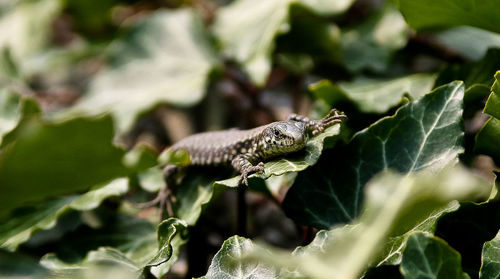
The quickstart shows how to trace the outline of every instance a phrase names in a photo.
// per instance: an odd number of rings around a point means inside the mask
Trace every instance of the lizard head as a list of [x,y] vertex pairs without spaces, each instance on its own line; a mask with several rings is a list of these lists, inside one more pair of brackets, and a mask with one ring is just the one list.
[[275,156],[294,152],[304,148],[308,138],[308,134],[305,123],[296,121],[289,120],[287,121],[282,121],[269,124],[263,132],[261,140],[261,149],[267,156]]

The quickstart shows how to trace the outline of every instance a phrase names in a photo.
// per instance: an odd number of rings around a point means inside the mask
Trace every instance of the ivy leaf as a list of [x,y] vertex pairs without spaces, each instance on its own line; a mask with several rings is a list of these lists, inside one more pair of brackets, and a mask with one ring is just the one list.
[[329,16],[338,14],[343,12],[347,10],[351,6],[354,1],[350,0],[328,1],[330,0],[298,0],[296,2],[310,9],[316,13],[320,15]]
[[370,265],[375,265],[379,264],[375,257],[382,251],[381,249],[388,239],[405,233],[433,216],[434,212],[439,211],[458,200],[470,200],[487,197],[491,189],[490,185],[463,168],[455,167],[436,173],[422,172],[403,175],[392,172],[386,172],[382,173],[369,182],[365,190],[366,197],[361,215],[349,225],[339,226],[327,232],[319,233],[316,239],[308,246],[295,251],[293,255],[273,249],[258,248],[247,257],[257,262],[263,262],[284,268],[289,272],[297,272],[307,278],[358,278],[366,269]]
[[[144,251],[139,254],[129,252],[137,250],[125,249],[130,246],[122,244],[122,249],[107,247],[101,247],[94,251],[89,252],[84,260],[78,263],[68,264],[61,261],[53,254],[47,254],[41,260],[42,265],[56,274],[74,277],[81,274],[88,268],[100,263],[109,262],[116,264],[126,269],[129,274],[134,274],[137,276],[141,274],[147,273],[149,269],[159,277],[163,276],[176,258],[180,246],[185,240],[179,241],[183,236],[181,236],[187,228],[187,224],[183,221],[174,218],[170,218],[160,223],[157,230],[158,244],[157,249]],[[160,269],[161,265],[166,265],[167,269]]]
[[495,81],[491,88],[491,93],[484,108],[483,112],[491,115],[491,116],[478,133],[476,137],[475,149],[479,152],[485,154],[490,155],[497,163],[500,158],[500,148],[498,145],[498,139],[500,135],[500,71],[497,71],[495,75]]
[[489,93],[491,87],[495,80],[494,76],[500,64],[500,49],[489,49],[483,58],[477,61],[461,64],[460,66],[454,65],[447,68],[440,73],[435,83],[435,87],[446,84],[455,80],[463,80],[466,88],[465,94],[467,99],[468,91],[472,89],[472,87],[479,86],[485,87]]
[[[209,73],[218,61],[199,16],[188,10],[178,10],[174,11],[158,11],[133,27],[125,38],[112,45],[110,51],[114,59],[114,64],[106,70],[98,74],[92,82],[88,93],[75,108],[71,110],[68,114],[83,112],[92,114],[100,114],[110,111],[116,119],[118,131],[126,131],[133,125],[135,120],[140,114],[152,109],[157,105],[163,103],[184,106],[190,106],[200,101],[204,95]],[[61,117],[69,115],[65,113]]]
[[475,149],[477,152],[491,156],[496,162],[500,162],[500,147],[498,144],[498,139],[500,139],[500,119],[494,118],[495,117],[490,117],[478,133],[476,137]]
[[257,2],[250,0],[238,0],[224,7],[219,10],[213,28],[215,35],[219,39],[222,48],[225,53],[240,63],[248,74],[253,82],[260,86],[264,86],[271,69],[271,55],[274,49],[274,38],[281,33],[285,33],[287,26],[289,4],[291,0],[281,0],[261,1]]
[[451,246],[461,254],[462,258],[462,266],[465,272],[467,272],[471,278],[477,277],[481,264],[481,253],[484,243],[495,237],[500,227],[500,202],[490,200],[489,202],[479,204],[471,203],[462,203],[459,209],[446,215],[438,220],[434,234],[439,237],[446,240]]
[[171,243],[173,239],[177,234],[182,232],[187,229],[187,225],[184,221],[177,219],[171,218],[162,222],[158,227],[158,244],[159,246],[158,251],[151,260],[149,260],[146,266],[157,266],[166,262],[170,259],[173,253],[173,247]]
[[102,187],[96,187],[97,189],[88,192],[82,195],[67,196],[50,201],[36,207],[25,210],[19,214],[14,214],[5,222],[0,225],[0,247],[12,250],[16,250],[18,245],[28,240],[33,233],[39,230],[46,230],[52,228],[56,223],[58,218],[70,210],[78,210],[80,211],[94,209],[105,199],[112,196],[120,196],[128,191],[128,180],[124,178],[119,178]]
[[36,54],[49,43],[53,21],[62,9],[62,1],[58,0],[49,0],[45,1],[15,1],[11,8],[1,11],[0,24],[1,35],[0,40],[0,49],[4,49],[5,47],[9,47],[15,60],[23,60],[34,54]]
[[213,28],[214,32],[220,43],[223,51],[230,57],[239,62],[255,84],[262,87],[266,81],[271,69],[271,56],[274,50],[275,44],[275,37],[288,31],[289,8],[291,4],[301,4],[318,13],[332,15],[342,13],[352,4],[352,0],[333,1],[317,0],[273,0],[256,2],[251,0],[237,0],[219,10],[217,14]]
[[8,252],[0,249],[0,278],[47,278],[49,273],[47,269],[43,268],[38,262],[31,258],[18,253]]
[[242,255],[249,253],[254,249],[254,245],[251,240],[237,236],[232,236],[224,242],[221,248],[213,258],[208,271],[207,274],[199,279],[205,279],[226,278],[230,279],[237,278],[264,278],[262,279],[278,278],[278,271],[275,269],[263,263],[247,262],[241,262],[240,259]]
[[[50,272],[53,277],[71,278],[89,276],[88,274],[95,276],[95,274],[111,276],[120,276],[120,278],[138,278],[141,273],[140,267],[123,255],[119,250],[109,247],[102,247],[97,250],[92,251],[88,254],[83,263],[66,263],[58,259],[56,255],[51,253],[44,256],[40,261],[41,265],[50,271]],[[106,265],[101,264],[106,262]]]
[[392,3],[387,2],[383,8],[358,26],[348,29],[342,33],[341,41],[343,53],[343,64],[350,72],[359,72],[362,70],[367,69],[380,72],[386,70],[392,58],[392,54],[406,45],[409,37],[409,29],[400,12],[396,9]]
[[437,3],[431,0],[398,0],[397,3],[399,8],[410,26],[416,29],[420,29],[442,27],[449,27],[467,25],[495,32],[500,34],[500,20],[497,14],[498,4],[495,0],[444,0]]
[[335,85],[326,80],[310,85],[309,90],[318,98],[323,100],[331,106],[335,106],[337,102],[344,100],[348,100],[356,105],[359,110],[365,113],[384,113],[401,102],[404,94],[407,93],[416,100],[431,90],[435,79],[435,75],[429,74],[415,74],[407,76],[388,80],[366,79],[359,79],[352,82],[345,82]]
[[494,117],[498,119],[500,119],[500,71],[495,72],[495,81],[492,86],[491,89],[491,94],[488,99],[484,109],[484,112],[489,114]]
[[482,255],[482,263],[480,271],[479,277],[483,279],[489,279],[498,278],[500,275],[500,230],[495,238],[485,243],[483,248]]
[[500,34],[473,27],[465,26],[459,26],[433,34],[437,41],[450,49],[454,50],[462,56],[472,60],[478,60],[482,58],[490,48],[500,48]]
[[143,142],[139,142],[135,147],[125,154],[123,160],[123,164],[133,171],[139,172],[144,170],[149,169],[157,165],[157,159],[158,155],[156,150],[151,146]]
[[12,131],[21,121],[22,117],[26,117],[30,114],[38,113],[38,108],[36,104],[33,100],[28,98],[22,97],[17,93],[9,89],[0,89],[0,119],[1,123],[0,128],[0,143],[2,143],[3,136]]
[[456,251],[440,238],[429,236],[423,233],[414,233],[408,238],[404,252],[400,268],[402,273],[406,279],[423,278],[470,278],[467,274],[462,271],[460,254]]
[[0,218],[14,208],[26,205],[48,198],[87,190],[91,187],[125,175],[129,172],[122,164],[123,150],[112,144],[113,134],[113,125],[110,117],[92,118],[76,118],[68,121],[58,122],[48,122],[38,117],[28,117],[13,131],[4,138],[0,160],[0,188],[2,192],[0,196]]
[[326,229],[339,222],[349,222],[359,215],[363,189],[367,181],[380,171],[387,169],[393,169],[401,173],[410,173],[425,169],[435,171],[457,161],[458,154],[462,152],[463,131],[461,122],[464,87],[462,82],[454,82],[436,89],[422,98],[399,109],[394,116],[384,118],[357,134],[345,148],[336,152],[325,152],[317,164],[305,171],[300,173],[285,198],[283,205],[286,214],[300,223]]

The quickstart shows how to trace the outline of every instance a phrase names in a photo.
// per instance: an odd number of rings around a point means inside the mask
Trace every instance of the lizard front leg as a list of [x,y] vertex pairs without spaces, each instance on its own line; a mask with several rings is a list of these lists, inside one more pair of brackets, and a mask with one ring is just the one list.
[[341,123],[343,118],[348,118],[344,113],[339,111],[336,109],[332,109],[325,117],[319,120],[312,120],[305,116],[300,115],[296,114],[291,114],[288,118],[288,120],[292,120],[302,122],[306,124],[306,128],[314,135],[320,134],[327,128],[337,123]]
[[264,173],[264,163],[260,161],[257,165],[253,165],[252,162],[258,161],[258,158],[253,155],[249,154],[241,154],[232,159],[232,164],[233,168],[240,172],[241,176],[238,182],[238,186],[243,182],[248,188],[248,176],[253,173],[259,172]]
[[163,175],[165,183],[159,191],[157,196],[152,200],[147,202],[136,204],[137,207],[142,208],[146,208],[154,206],[159,204],[160,214],[160,221],[163,220],[164,211],[167,210],[169,217],[173,217],[174,215],[172,204],[175,202],[175,197],[172,192],[171,187],[176,183],[174,178],[180,167],[175,165],[166,165],[163,170]]

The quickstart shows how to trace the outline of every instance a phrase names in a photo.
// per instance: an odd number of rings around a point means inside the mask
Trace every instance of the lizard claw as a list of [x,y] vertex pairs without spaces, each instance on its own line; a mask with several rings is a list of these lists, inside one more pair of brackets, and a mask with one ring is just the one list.
[[341,118],[347,118],[347,117],[344,113],[337,110],[337,109],[333,109],[322,119],[314,121],[314,123],[312,129],[312,134],[315,136],[323,132],[327,128],[334,125],[335,124],[340,123],[342,122]]
[[251,166],[247,168],[242,171],[241,176],[238,182],[238,185],[241,185],[243,181],[244,183],[248,188],[248,176],[253,173],[265,173],[264,167],[264,163],[262,162],[261,162],[255,166]]

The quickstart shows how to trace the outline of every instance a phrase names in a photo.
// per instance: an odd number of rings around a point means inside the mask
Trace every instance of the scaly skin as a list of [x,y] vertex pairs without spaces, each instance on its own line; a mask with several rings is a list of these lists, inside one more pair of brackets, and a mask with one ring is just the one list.
[[[293,114],[284,121],[275,122],[249,130],[230,130],[200,133],[188,137],[178,142],[171,147],[172,150],[186,150],[190,157],[190,165],[210,165],[231,164],[235,170],[241,173],[239,184],[243,183],[248,187],[248,176],[253,173],[264,172],[264,161],[303,149],[306,145],[309,138],[309,134],[316,135],[323,132],[327,128],[342,121],[341,118],[348,118],[342,113],[333,108],[327,116],[319,120],[311,120],[304,116]],[[166,204],[170,216],[173,212],[170,203],[165,202],[170,194],[168,187],[164,187],[156,199],[142,205],[151,206],[159,202],[162,210]],[[177,172],[178,166],[167,165],[163,172],[167,185],[173,183],[172,176]]]

